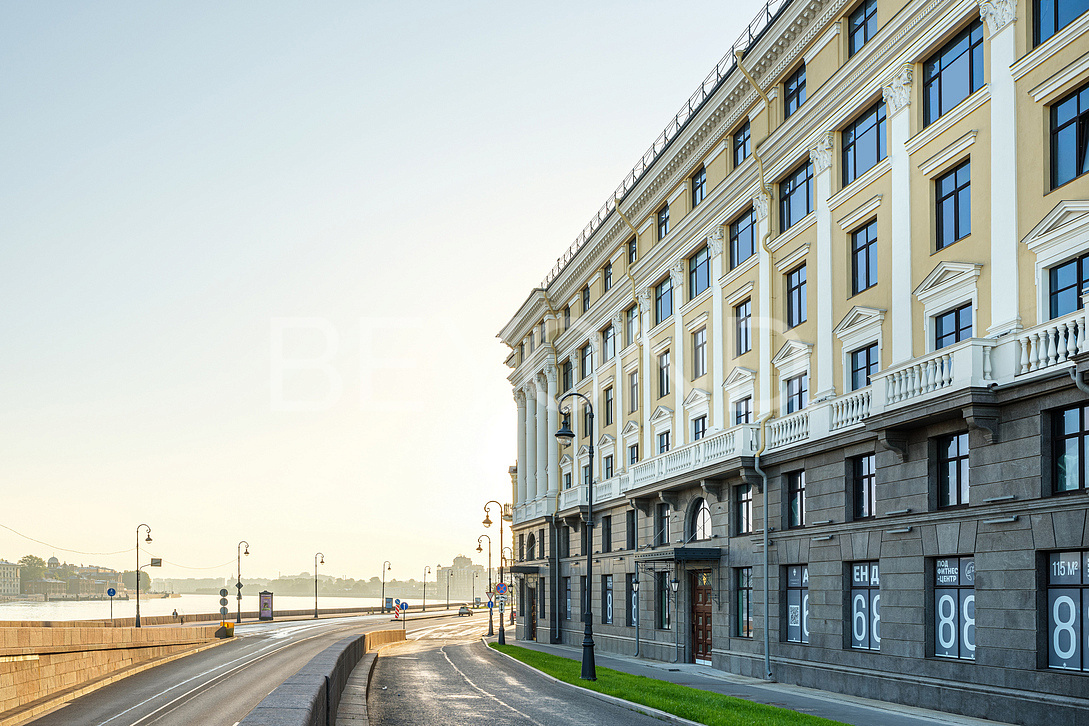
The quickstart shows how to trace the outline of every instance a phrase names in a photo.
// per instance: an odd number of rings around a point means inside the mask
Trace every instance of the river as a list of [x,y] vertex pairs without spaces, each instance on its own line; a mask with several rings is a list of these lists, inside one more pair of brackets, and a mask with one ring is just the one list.
[[[111,615],[111,604],[109,600],[95,601],[58,601],[45,602],[0,602],[0,621],[33,621],[46,620],[57,621],[110,619]],[[219,612],[219,595],[184,594],[171,598],[141,598],[141,616],[171,615],[175,609],[182,615]],[[382,599],[370,597],[343,597],[321,596],[318,603],[320,610],[328,609],[378,607]],[[285,596],[274,596],[274,611],[313,609],[314,596]],[[130,618],[135,616],[136,598],[125,601],[114,598],[112,605],[112,618]],[[242,611],[258,611],[258,596],[254,595],[243,595]],[[237,608],[237,601],[233,593],[228,599],[230,612],[234,613]],[[445,598],[437,603],[429,598],[429,604],[445,605]],[[408,600],[413,605],[420,604],[420,600]]]

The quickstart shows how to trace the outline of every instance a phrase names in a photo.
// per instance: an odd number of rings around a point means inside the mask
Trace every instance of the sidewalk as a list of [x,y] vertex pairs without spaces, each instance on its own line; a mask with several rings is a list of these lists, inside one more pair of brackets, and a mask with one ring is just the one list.
[[[773,683],[719,671],[708,666],[680,663],[669,663],[607,653],[595,650],[595,661],[597,666],[669,682],[813,715],[856,726],[1010,726],[996,721],[980,719],[806,688],[787,684]],[[581,660],[582,647],[549,644],[515,640],[508,631],[506,643],[575,660]],[[486,638],[491,643],[496,638]]]

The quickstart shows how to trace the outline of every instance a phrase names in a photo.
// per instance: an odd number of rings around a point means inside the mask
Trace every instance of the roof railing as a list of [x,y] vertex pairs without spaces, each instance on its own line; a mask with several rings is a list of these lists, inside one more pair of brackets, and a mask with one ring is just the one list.
[[794,0],[768,0],[762,10],[748,25],[745,31],[667,125],[609,198],[556,263],[542,282],[541,287],[547,288],[573,259],[585,244],[609,217],[614,210],[616,198],[624,199],[658,158],[736,68],[736,50],[747,52],[779,15]]

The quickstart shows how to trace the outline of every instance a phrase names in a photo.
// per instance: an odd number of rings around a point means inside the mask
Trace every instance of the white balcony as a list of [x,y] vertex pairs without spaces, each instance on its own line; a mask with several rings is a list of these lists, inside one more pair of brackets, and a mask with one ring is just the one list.
[[971,338],[885,370],[872,377],[874,393],[870,413],[874,414],[914,404],[971,387],[985,387],[995,382],[993,350],[997,341],[990,339]]
[[1020,376],[1066,363],[1072,356],[1089,350],[1089,342],[1086,338],[1086,311],[1083,309],[1019,333],[1016,337],[1012,365],[1015,369],[1014,376]]
[[735,457],[754,455],[758,447],[758,425],[746,424],[714,434],[635,465],[631,472],[631,489],[662,479],[675,476]]
[[770,420],[767,424],[768,450],[776,449],[791,444],[808,440],[810,435],[810,419],[811,409],[807,408],[792,413],[782,417]]

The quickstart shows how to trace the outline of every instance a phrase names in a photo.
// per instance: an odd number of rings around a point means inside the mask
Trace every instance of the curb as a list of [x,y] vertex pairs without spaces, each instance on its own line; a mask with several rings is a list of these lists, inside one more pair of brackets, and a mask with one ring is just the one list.
[[550,681],[575,689],[599,700],[626,708],[660,720],[684,726],[706,726],[698,722],[689,720],[664,711],[579,686],[556,678],[496,649],[491,648],[486,638],[482,637],[481,641],[488,652],[494,653],[539,675]]
[[[387,648],[408,641],[398,641],[383,645],[376,649],[365,654],[351,674],[341,697],[341,707],[336,715],[336,723],[340,726],[369,726],[369,717],[368,702],[370,685],[380,652]],[[360,678],[355,675],[360,668],[364,668],[366,672],[365,677]],[[362,685],[354,681],[361,680]]]
[[20,713],[0,719],[0,726],[19,726],[56,709],[76,699],[131,676],[165,664],[230,642],[234,638],[225,638],[201,645],[188,650],[143,663],[115,673],[70,691],[58,695],[28,708]]

